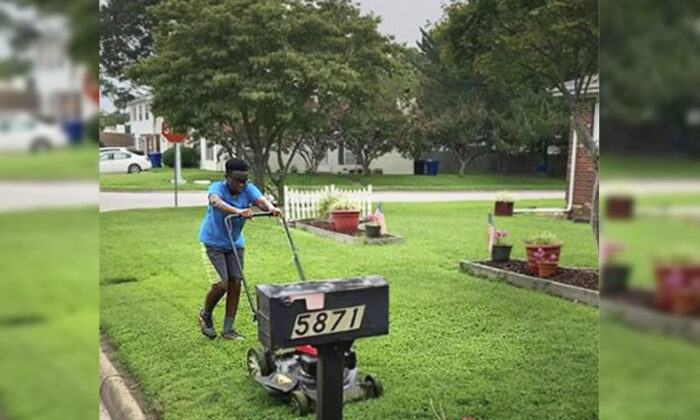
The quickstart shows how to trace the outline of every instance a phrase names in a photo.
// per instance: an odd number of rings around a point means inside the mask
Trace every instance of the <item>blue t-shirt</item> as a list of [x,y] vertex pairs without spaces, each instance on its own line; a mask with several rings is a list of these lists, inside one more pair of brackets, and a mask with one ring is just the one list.
[[[224,220],[227,214],[209,204],[199,232],[199,240],[206,245],[212,246],[227,250],[232,250],[231,241]],[[262,197],[260,190],[251,182],[247,182],[242,191],[236,195],[232,195],[225,181],[216,181],[211,184],[208,191],[209,197],[212,194],[217,194],[228,204],[237,208],[242,209],[250,208],[252,204]],[[245,218],[234,218],[232,225],[232,237],[235,241],[236,248],[244,248],[244,241],[242,230],[245,223]]]

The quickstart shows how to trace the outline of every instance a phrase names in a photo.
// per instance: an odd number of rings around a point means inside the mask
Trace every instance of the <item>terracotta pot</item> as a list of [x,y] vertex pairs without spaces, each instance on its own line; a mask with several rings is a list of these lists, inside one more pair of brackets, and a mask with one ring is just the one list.
[[369,238],[379,238],[381,235],[381,226],[367,225],[366,228],[366,236]]
[[[544,252],[543,260],[555,260],[559,262],[560,258],[561,249],[562,245],[535,245],[525,244],[528,262],[528,267],[531,273],[536,275],[538,274],[537,261],[538,261],[534,254],[539,250],[537,249],[542,249]],[[554,258],[551,258],[553,254]]]
[[[688,290],[700,291],[700,264],[673,264],[657,263],[654,268],[656,280],[656,293],[655,298],[657,306],[666,310],[672,310],[674,306],[675,295],[684,294]],[[700,304],[700,295],[696,294],[695,298]]]
[[340,232],[352,233],[358,230],[360,210],[335,210],[331,212],[329,219],[329,224],[332,230]]
[[697,312],[700,307],[700,294],[697,288],[689,288],[675,291],[672,295],[671,300],[671,308],[674,313],[680,315],[689,315]]
[[513,216],[514,202],[496,201],[494,205],[494,211],[496,216]]
[[625,265],[609,264],[602,268],[601,273],[601,293],[605,294],[622,292],[626,290],[630,271],[630,267]]
[[609,196],[606,200],[606,216],[610,219],[629,219],[633,217],[634,209],[634,200],[632,197],[624,196]]
[[541,261],[537,263],[538,273],[539,276],[544,278],[551,277],[556,271],[558,267],[558,261]]
[[491,253],[491,257],[492,261],[497,262],[505,262],[509,261],[512,249],[512,245],[493,245]]

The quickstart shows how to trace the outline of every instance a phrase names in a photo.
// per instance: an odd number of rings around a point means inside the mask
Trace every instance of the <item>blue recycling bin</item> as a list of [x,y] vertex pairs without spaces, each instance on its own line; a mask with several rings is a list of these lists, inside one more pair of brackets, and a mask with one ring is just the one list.
[[162,166],[162,153],[158,152],[156,152],[148,154],[148,157],[151,163],[153,168],[158,168]]
[[428,160],[426,163],[427,175],[434,176],[438,175],[439,161],[437,160]]
[[84,129],[85,124],[78,118],[72,118],[64,121],[62,125],[63,130],[69,140],[70,144],[76,144],[82,141]]

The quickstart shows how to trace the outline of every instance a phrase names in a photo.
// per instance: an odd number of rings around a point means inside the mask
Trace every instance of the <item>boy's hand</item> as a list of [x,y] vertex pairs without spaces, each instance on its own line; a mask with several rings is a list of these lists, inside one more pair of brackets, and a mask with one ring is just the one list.
[[272,207],[272,208],[270,211],[272,214],[273,215],[277,217],[281,217],[283,213],[282,212],[278,207]]
[[240,210],[238,214],[244,218],[249,219],[253,217],[254,215],[254,213],[252,209],[248,208],[246,209],[244,209]]

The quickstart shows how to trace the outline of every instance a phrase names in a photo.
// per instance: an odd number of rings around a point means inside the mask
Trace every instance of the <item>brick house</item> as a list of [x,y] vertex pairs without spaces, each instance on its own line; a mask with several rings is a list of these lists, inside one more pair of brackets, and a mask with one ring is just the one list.
[[[593,194],[595,186],[596,174],[595,166],[586,149],[578,140],[572,123],[569,132],[569,154],[567,166],[566,192],[567,214],[569,219],[580,221],[590,221]],[[595,75],[585,95],[586,100],[584,118],[587,126],[595,142],[599,144],[600,111],[599,96],[599,77]],[[565,84],[573,90],[573,80]]]

